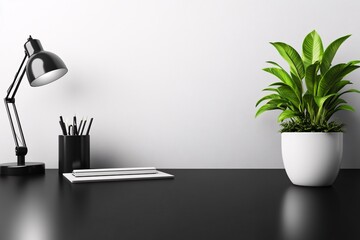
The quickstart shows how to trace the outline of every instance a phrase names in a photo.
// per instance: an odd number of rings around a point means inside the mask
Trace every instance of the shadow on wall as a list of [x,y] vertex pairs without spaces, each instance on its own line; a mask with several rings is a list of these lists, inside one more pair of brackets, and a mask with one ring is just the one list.
[[[359,120],[353,112],[347,112],[343,111],[338,113],[339,121],[345,123],[344,142],[343,157],[342,168],[360,168],[360,150],[359,146],[360,138],[360,127]],[[358,108],[357,111],[360,111]]]
[[117,144],[115,147],[114,143],[107,138],[103,136],[99,135],[95,135],[97,136],[92,136],[92,138],[90,141],[90,168],[111,168],[124,167],[120,165],[120,164],[123,157],[121,153],[119,155],[120,149],[119,151]]
[[115,156],[114,152],[108,151],[105,150],[107,149],[93,149],[91,153],[90,160],[91,158],[90,167],[93,168],[106,168],[123,167],[121,166],[114,166],[114,163],[119,162],[121,162],[119,160],[123,158],[120,156]]

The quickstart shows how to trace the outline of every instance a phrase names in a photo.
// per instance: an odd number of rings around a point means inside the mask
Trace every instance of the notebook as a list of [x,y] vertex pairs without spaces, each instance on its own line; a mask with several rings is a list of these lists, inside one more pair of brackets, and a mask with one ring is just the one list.
[[80,183],[95,182],[116,181],[142,180],[161,179],[165,179],[174,178],[174,175],[173,175],[163,172],[156,170],[156,173],[139,174],[135,174],[113,175],[91,176],[83,176],[77,177],[72,173],[63,173],[63,176],[67,179],[72,183]]

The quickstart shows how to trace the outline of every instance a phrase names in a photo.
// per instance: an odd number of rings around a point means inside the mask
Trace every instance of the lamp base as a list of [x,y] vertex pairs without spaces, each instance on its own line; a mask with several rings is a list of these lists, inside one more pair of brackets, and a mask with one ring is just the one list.
[[35,175],[44,174],[45,172],[45,164],[40,162],[26,162],[25,165],[18,165],[18,164],[14,162],[15,163],[10,163],[0,164],[0,175],[3,176],[14,176],[31,175]]

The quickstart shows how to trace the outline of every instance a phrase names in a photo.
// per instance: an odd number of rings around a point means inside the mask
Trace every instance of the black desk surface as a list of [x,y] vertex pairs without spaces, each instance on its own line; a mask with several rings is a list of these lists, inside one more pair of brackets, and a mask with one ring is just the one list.
[[153,240],[236,239],[360,239],[360,170],[341,170],[338,178],[333,187],[321,188],[306,188],[293,186],[288,180],[284,170],[162,170],[175,175],[175,179],[119,182],[72,184],[58,175],[57,170],[47,170],[45,176],[35,177],[0,177],[0,240],[50,240],[54,239],[67,240],[148,239]]

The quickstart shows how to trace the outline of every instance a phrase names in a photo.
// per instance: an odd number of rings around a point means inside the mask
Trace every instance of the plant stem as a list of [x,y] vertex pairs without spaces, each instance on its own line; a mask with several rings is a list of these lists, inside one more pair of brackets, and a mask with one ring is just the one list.
[[320,123],[321,115],[322,117],[322,112],[323,108],[321,106],[318,111],[315,119],[315,123],[318,124]]

